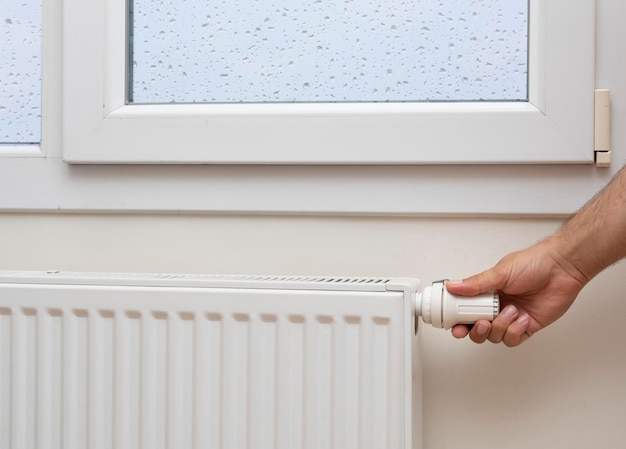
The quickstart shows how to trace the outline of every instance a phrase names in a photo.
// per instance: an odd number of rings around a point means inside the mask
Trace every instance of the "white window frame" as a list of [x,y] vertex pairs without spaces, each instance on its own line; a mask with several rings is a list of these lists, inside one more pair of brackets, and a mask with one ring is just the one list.
[[[64,107],[73,102],[75,108],[85,105],[84,110],[101,122],[106,115],[102,110],[104,96],[99,90],[89,93],[74,89],[71,83],[93,74],[91,64],[98,64],[99,81],[104,81],[104,61],[94,61],[87,44],[82,50],[67,40],[78,36],[87,37],[102,36],[92,26],[103,21],[101,15],[105,0],[89,2],[62,0],[43,1],[42,108],[42,145],[0,149],[0,212],[179,213],[371,215],[452,216],[565,216],[575,211],[610,179],[619,167],[617,163],[610,169],[599,169],[590,164],[480,164],[473,160],[467,164],[351,165],[146,165],[67,164],[63,159],[66,147],[77,144],[78,135],[72,122],[83,110],[64,111]],[[580,57],[587,66],[580,68],[587,82],[596,65],[589,55],[594,44],[592,0],[569,2],[562,0],[542,0],[533,9],[533,15],[543,9],[546,15],[530,21],[538,30],[534,35],[547,39],[553,44],[539,45],[546,53],[540,60],[557,62],[555,70],[570,59]],[[567,80],[561,80],[549,66],[534,73],[544,73],[544,83],[532,84],[534,98],[546,98],[545,102],[535,106],[548,116],[589,108],[593,95],[593,85],[587,95],[576,89],[568,103],[555,104],[545,92],[566,91]],[[570,41],[551,27],[572,19],[571,28],[584,19],[586,25]],[[470,154],[479,154],[481,145],[464,139],[463,147]],[[86,106],[99,97],[99,114]],[[591,153],[593,148],[583,140],[573,142]],[[585,113],[579,127],[587,129],[591,120]],[[88,139],[81,143],[87,151],[98,144]],[[505,145],[506,150],[515,143],[510,136]],[[76,19],[82,14],[92,22]]]
[[64,7],[63,87],[64,159],[68,163],[231,164],[446,164],[593,163],[593,117],[595,0],[530,0],[529,102],[442,103],[264,104],[126,105],[126,50],[126,4],[126,0],[66,0]]

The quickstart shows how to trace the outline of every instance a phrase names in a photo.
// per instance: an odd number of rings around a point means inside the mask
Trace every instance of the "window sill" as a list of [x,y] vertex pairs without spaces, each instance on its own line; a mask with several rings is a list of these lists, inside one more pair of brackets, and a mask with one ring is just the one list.
[[56,158],[5,158],[0,161],[0,191],[12,193],[0,196],[0,211],[11,212],[170,213],[367,215],[464,216],[564,216],[575,212],[610,179],[613,170],[599,169],[591,165],[543,165],[387,166],[227,166],[195,165],[153,166],[69,165]]

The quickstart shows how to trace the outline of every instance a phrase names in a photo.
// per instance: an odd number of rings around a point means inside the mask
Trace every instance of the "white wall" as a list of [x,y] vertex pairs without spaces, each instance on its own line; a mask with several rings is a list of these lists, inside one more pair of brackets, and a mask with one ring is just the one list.
[[[490,266],[506,253],[533,243],[553,231],[562,219],[368,217],[155,215],[0,214],[0,269],[30,269],[277,274],[387,275],[420,277],[425,283],[444,277],[463,277]],[[546,447],[555,448],[626,447],[626,431],[622,425],[626,414],[626,336],[622,331],[626,308],[623,295],[626,285],[626,262],[606,270],[587,286],[570,312],[561,320],[516,349],[454,340],[447,332],[424,328],[423,341],[425,419],[424,426],[424,449],[467,448],[511,448]],[[598,0],[598,87],[612,89],[615,163],[619,167],[626,158],[626,31],[622,23],[626,13],[626,4],[621,0]]]

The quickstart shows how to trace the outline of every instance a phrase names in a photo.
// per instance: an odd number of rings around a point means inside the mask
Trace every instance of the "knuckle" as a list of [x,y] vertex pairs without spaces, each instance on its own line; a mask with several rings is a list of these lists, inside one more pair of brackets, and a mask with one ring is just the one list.
[[488,339],[490,342],[495,344],[503,342],[502,341],[502,337],[498,336],[491,336],[490,334],[490,336]]
[[470,332],[469,334],[469,338],[474,342],[477,343],[481,343],[485,340],[478,335],[474,332]]
[[503,343],[508,347],[514,347],[520,344],[522,338],[518,335],[511,335],[507,334],[503,339]]

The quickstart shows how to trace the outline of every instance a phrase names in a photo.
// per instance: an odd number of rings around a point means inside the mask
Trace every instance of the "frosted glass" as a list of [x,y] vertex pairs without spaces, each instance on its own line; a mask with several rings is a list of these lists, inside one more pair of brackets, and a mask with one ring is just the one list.
[[308,1],[250,0],[134,0],[131,10],[131,60],[129,100],[136,103],[193,102],[287,102],[434,101],[527,100],[528,2],[516,0],[383,0],[312,0]]
[[0,0],[0,143],[16,144],[39,143],[41,138],[41,11],[42,7],[41,0]]

